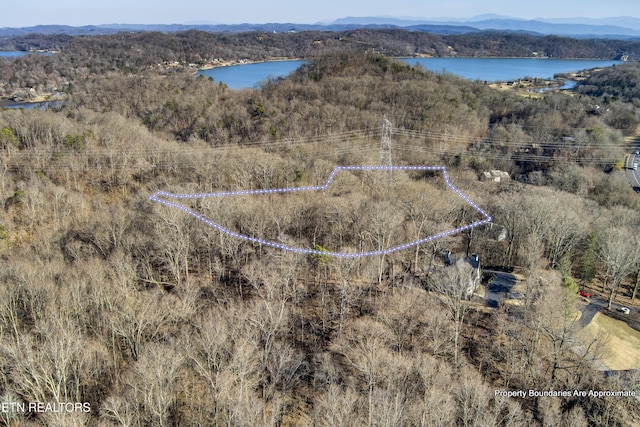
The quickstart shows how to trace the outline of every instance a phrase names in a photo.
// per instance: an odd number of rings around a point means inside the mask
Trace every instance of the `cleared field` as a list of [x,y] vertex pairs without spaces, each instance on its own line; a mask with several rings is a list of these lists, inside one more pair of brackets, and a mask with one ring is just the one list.
[[604,315],[598,312],[587,327],[581,332],[583,339],[589,339],[606,337],[606,342],[601,361],[612,370],[621,370],[636,369],[640,368],[640,332],[636,331],[623,322]]

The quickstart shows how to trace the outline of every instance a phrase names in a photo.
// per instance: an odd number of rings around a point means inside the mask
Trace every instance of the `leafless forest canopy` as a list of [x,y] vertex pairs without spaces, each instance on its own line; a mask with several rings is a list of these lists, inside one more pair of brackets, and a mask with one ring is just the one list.
[[[586,343],[577,341],[576,299],[577,283],[596,288],[607,297],[638,300],[640,200],[624,177],[625,136],[634,135],[640,122],[629,83],[640,78],[638,65],[629,64],[596,73],[573,93],[550,93],[534,99],[400,64],[366,48],[320,43],[310,62],[286,79],[271,79],[255,89],[237,91],[193,74],[187,66],[134,60],[147,38],[165,38],[194,55],[204,34],[188,33],[179,36],[127,34],[73,39],[58,55],[0,59],[0,91],[64,92],[64,100],[45,110],[2,109],[0,113],[0,391],[2,402],[90,402],[90,413],[0,413],[4,425],[229,425],[408,426],[631,425],[639,423],[639,400],[619,397],[501,398],[493,390],[638,390],[639,376],[605,378],[593,364],[606,348],[606,339]],[[447,165],[452,182],[493,216],[494,224],[384,256],[350,259],[298,255],[232,238],[176,210],[150,202],[147,197],[157,190],[185,193],[322,185],[336,165],[378,164],[381,121],[385,114],[393,123],[393,162],[398,165]],[[193,204],[238,231],[307,246],[338,248],[385,248],[477,220],[477,212],[449,195],[440,178],[428,174],[400,173],[391,182],[381,175],[343,172],[328,192],[222,201],[202,198]],[[464,262],[445,268],[442,261],[446,249],[460,256],[478,254],[483,265],[523,271],[528,291],[522,305],[489,309],[462,297],[470,267]],[[479,180],[485,170],[506,170],[513,179],[499,183]],[[159,44],[150,42],[145,56],[163,56]],[[293,46],[308,35],[298,33],[285,43]],[[287,49],[281,56],[303,56]]]

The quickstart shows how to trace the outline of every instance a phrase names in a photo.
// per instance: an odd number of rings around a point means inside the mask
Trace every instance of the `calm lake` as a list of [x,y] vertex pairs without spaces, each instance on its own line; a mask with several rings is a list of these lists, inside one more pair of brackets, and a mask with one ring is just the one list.
[[472,80],[491,81],[508,81],[526,77],[549,79],[558,73],[565,73],[579,71],[585,69],[610,66],[622,62],[611,60],[550,59],[522,58],[399,58],[410,65],[420,64],[424,68],[439,73],[448,73]]
[[252,88],[264,80],[270,77],[279,77],[287,75],[308,61],[300,60],[288,60],[286,61],[276,61],[234,65],[232,66],[217,67],[210,69],[198,71],[197,75],[202,75],[213,78],[215,82],[222,82],[232,89],[237,89]]
[[[549,59],[520,58],[398,58],[411,65],[420,64],[423,68],[439,73],[449,73],[470,80],[493,81],[508,81],[526,77],[552,78],[554,74],[559,73],[573,72],[596,67],[604,67],[620,63],[622,61],[604,60]],[[286,76],[306,61],[298,60],[290,60],[236,65],[199,71],[198,73],[212,78],[217,82],[223,82],[233,89],[253,88],[266,78]]]
[[30,52],[16,51],[0,51],[0,57],[4,57],[11,58],[25,55],[29,53]]
[[4,108],[15,109],[21,109],[30,110],[36,108],[42,110],[46,110],[50,107],[53,108],[61,103],[58,101],[32,102],[24,102],[4,101],[0,101],[0,109]]

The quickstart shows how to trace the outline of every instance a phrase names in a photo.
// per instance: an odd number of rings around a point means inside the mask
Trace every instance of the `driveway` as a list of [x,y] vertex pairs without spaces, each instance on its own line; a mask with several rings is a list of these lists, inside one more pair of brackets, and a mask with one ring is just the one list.
[[489,307],[493,308],[497,308],[500,301],[504,300],[504,295],[510,292],[515,285],[517,281],[516,277],[512,274],[498,271],[483,270],[483,273],[490,273],[495,275],[489,284],[485,288],[485,298]]

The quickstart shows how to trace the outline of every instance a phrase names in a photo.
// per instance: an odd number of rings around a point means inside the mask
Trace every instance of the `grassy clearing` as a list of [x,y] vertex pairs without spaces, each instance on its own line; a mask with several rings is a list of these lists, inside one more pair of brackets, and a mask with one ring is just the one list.
[[611,369],[618,370],[636,369],[640,368],[640,332],[636,331],[623,322],[601,314],[597,313],[589,325],[581,332],[584,334],[583,338],[588,339],[606,336],[607,340],[601,361]]

